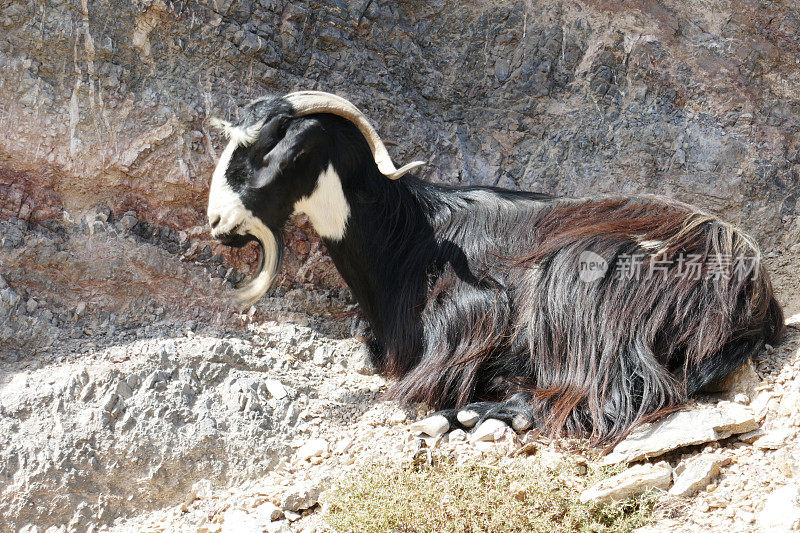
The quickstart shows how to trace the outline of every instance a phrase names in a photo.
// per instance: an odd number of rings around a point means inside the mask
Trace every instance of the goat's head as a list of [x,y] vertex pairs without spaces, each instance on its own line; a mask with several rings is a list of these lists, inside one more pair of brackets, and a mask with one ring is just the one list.
[[209,194],[208,215],[213,237],[227,245],[241,246],[253,240],[258,242],[262,250],[261,265],[256,276],[239,291],[238,297],[245,302],[255,301],[267,291],[280,267],[283,246],[280,231],[293,212],[306,210],[312,204],[317,212],[308,213],[321,237],[337,240],[343,237],[350,208],[343,196],[341,182],[332,165],[338,158],[331,138],[338,132],[330,131],[316,115],[324,113],[337,115],[350,121],[360,130],[372,151],[374,163],[382,174],[391,179],[396,179],[412,169],[425,163],[417,161],[396,170],[381,139],[363,114],[350,102],[333,94],[315,91],[300,91],[278,98],[254,100],[244,108],[241,120],[235,124],[212,118],[212,125],[222,128],[230,140],[221,155],[213,175]]

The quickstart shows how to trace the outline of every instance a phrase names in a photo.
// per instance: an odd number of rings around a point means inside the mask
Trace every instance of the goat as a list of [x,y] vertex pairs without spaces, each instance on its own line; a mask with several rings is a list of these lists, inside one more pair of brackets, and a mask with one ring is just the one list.
[[724,378],[769,343],[776,343],[784,322],[756,243],[733,226],[684,203],[656,196],[602,196],[567,198],[491,187],[438,185],[404,174],[425,163],[419,161],[396,170],[381,139],[365,117],[351,102],[329,93],[304,91],[249,102],[237,124],[216,120],[230,139],[213,173],[207,211],[214,239],[235,247],[256,239],[263,253],[257,275],[239,291],[242,300],[253,302],[267,291],[280,267],[283,248],[281,230],[294,212],[306,213],[371,326],[368,348],[377,368],[396,379],[386,396],[405,402],[424,402],[437,409],[445,428],[474,425],[474,417],[503,419],[519,431],[535,424],[553,434],[565,433],[607,443],[626,434],[635,425],[675,409],[708,384]]

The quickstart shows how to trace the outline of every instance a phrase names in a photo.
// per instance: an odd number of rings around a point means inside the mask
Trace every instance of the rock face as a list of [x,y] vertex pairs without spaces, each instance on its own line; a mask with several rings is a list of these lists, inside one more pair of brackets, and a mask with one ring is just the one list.
[[735,434],[750,432],[758,428],[758,421],[752,410],[737,404],[725,403],[717,407],[678,412],[672,414],[652,424],[639,428],[617,445],[603,461],[607,464],[636,461],[660,456],[667,452],[681,447],[699,444],[723,439]]
[[[168,0],[52,1],[45,6],[14,0],[5,3],[0,21],[0,187],[0,217],[42,221],[107,203],[116,214],[134,210],[139,219],[178,229],[198,228],[196,239],[203,239],[205,192],[222,138],[206,126],[209,115],[235,119],[237,107],[253,97],[302,89],[327,89],[349,97],[366,112],[386,139],[397,143],[392,153],[397,161],[428,160],[422,176],[436,181],[487,184],[573,195],[595,192],[664,192],[716,212],[751,229],[765,243],[777,242],[785,229],[788,247],[800,240],[797,212],[800,108],[796,89],[799,9],[792,2],[702,2],[683,0],[644,4],[505,0],[463,4],[435,1],[395,3],[369,0],[176,2]],[[292,274],[317,283],[336,283],[319,272],[298,271],[304,262],[318,263],[323,251],[305,229],[288,232],[297,261]]]

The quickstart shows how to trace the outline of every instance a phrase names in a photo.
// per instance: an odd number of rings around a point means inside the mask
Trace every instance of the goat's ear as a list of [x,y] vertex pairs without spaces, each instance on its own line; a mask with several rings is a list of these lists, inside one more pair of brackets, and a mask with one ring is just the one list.
[[249,177],[248,186],[252,188],[261,188],[269,184],[282,173],[294,165],[298,160],[311,151],[316,136],[309,134],[314,125],[308,121],[304,124],[295,124],[289,127],[282,139],[269,151],[259,156],[261,161],[256,161],[254,165],[257,169]]
[[260,161],[257,162],[256,170],[250,175],[248,182],[248,186],[252,188],[261,188],[269,184],[293,162],[295,158],[295,140],[293,135],[286,135],[277,145],[262,156]]
[[212,127],[216,129],[220,130],[225,133],[226,137],[230,137],[230,134],[233,128],[232,123],[215,117],[210,117],[207,122]]

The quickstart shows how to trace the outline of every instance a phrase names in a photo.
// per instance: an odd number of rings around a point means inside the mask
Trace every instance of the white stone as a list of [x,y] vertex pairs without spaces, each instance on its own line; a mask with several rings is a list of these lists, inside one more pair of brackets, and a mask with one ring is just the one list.
[[323,439],[311,439],[298,449],[296,456],[299,461],[304,461],[323,456],[328,450],[328,443]]
[[320,495],[322,491],[321,485],[314,482],[309,481],[295,484],[287,489],[282,498],[280,506],[284,512],[291,511],[295,512],[310,508],[317,504]]
[[415,433],[426,434],[432,437],[437,437],[448,431],[450,425],[446,417],[439,415],[435,415],[413,423],[410,426],[410,430]]
[[268,379],[266,383],[267,390],[272,397],[278,400],[282,399],[288,395],[286,390],[280,381]]
[[748,405],[750,402],[750,398],[747,394],[741,393],[739,393],[734,396],[734,401],[737,403],[744,405]]
[[797,528],[800,523],[800,504],[798,503],[799,489],[798,485],[790,485],[777,488],[767,496],[762,509],[758,514],[756,525],[759,531],[766,532],[781,532],[790,531]]
[[520,432],[524,431],[528,429],[532,426],[532,420],[527,416],[519,414],[513,418],[512,423],[512,427],[516,432]]
[[389,423],[394,425],[403,423],[407,421],[407,415],[404,411],[397,410],[390,415],[388,419]]
[[675,483],[669,491],[670,495],[681,497],[689,497],[706,487],[720,472],[720,467],[719,460],[714,457],[701,455],[693,458],[686,463],[675,479]]
[[264,521],[258,517],[251,515],[240,509],[232,509],[227,510],[224,514],[221,533],[262,533],[266,525]]
[[753,411],[747,407],[735,403],[721,402],[715,407],[673,413],[654,423],[646,425],[637,429],[615,447],[613,451],[603,459],[603,464],[612,464],[622,462],[631,462],[659,456],[667,452],[681,447],[700,444],[727,438],[734,434],[744,433],[755,430],[758,426],[758,421]]
[[638,495],[652,489],[666,490],[670,486],[672,479],[672,469],[667,462],[661,462],[654,465],[648,463],[636,465],[619,474],[601,481],[581,493],[580,498],[581,503],[594,502],[607,502],[619,500]]
[[448,434],[448,442],[453,443],[466,442],[467,438],[467,435],[465,431],[461,429],[456,429]]
[[342,454],[346,452],[352,445],[355,440],[351,437],[344,437],[337,442],[334,448],[334,453],[338,454]]
[[771,430],[758,438],[753,442],[753,446],[759,449],[768,450],[773,450],[778,449],[783,446],[786,441],[794,434],[794,430],[791,428],[781,428],[779,429]]
[[487,419],[476,428],[473,432],[470,441],[472,443],[486,441],[493,442],[499,437],[505,434],[505,430],[510,427],[506,423],[496,419]]
[[281,509],[271,502],[266,502],[253,509],[253,514],[267,520],[272,521],[280,520],[285,515]]

